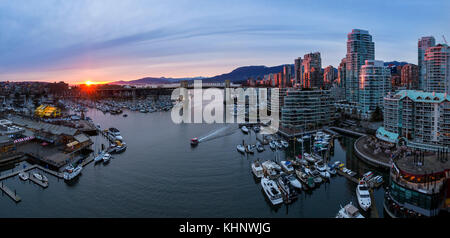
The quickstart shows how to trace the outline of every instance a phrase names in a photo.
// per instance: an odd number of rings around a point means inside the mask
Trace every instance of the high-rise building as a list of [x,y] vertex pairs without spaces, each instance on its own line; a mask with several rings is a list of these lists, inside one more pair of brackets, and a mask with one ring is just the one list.
[[425,78],[424,83],[424,90],[431,92],[450,92],[450,47],[445,44],[439,44],[435,46],[427,48],[424,59],[426,70]]
[[294,60],[294,75],[295,79],[294,84],[300,84],[302,81],[302,59],[303,58],[299,57],[298,58]]
[[419,87],[419,68],[417,65],[411,64],[407,64],[402,67],[401,72],[401,84],[402,86],[407,88],[408,89],[418,89]]
[[324,84],[328,84],[329,85],[333,83],[337,78],[337,71],[333,66],[329,65],[324,70],[323,78]]
[[301,89],[289,88],[285,93],[284,102],[281,111],[281,126],[289,130],[294,130],[294,132],[307,131],[317,129],[324,125],[327,125],[331,123],[334,115],[334,111],[333,102],[330,94],[330,90],[319,90]]
[[305,54],[302,63],[302,72],[303,70],[302,79],[302,87],[305,88],[319,88],[323,87],[323,75],[321,65],[321,59],[320,52],[313,52],[315,53],[311,53]]
[[366,60],[364,65],[361,66],[359,77],[359,107],[361,115],[366,118],[370,118],[370,117],[377,107],[381,110],[383,107],[383,99],[391,90],[391,74],[389,69],[385,66],[383,61],[375,60]]
[[435,46],[435,41],[434,37],[430,36],[426,36],[419,39],[418,44],[418,57],[419,77],[419,89],[424,90],[425,90],[425,86],[424,82],[425,80],[426,68],[424,60],[425,54],[427,48]]
[[343,88],[345,89],[346,75],[346,58],[343,58],[340,63],[338,69],[338,85]]
[[292,86],[291,80],[292,78],[291,65],[285,65],[283,66],[282,75],[282,87],[288,87]]
[[450,145],[450,97],[445,93],[439,93],[410,90],[402,90],[397,93],[387,95],[384,99],[384,125],[377,130],[377,138],[393,143],[404,141],[409,147],[435,151],[439,150],[448,149]]
[[357,103],[359,99],[359,71],[362,65],[364,65],[366,60],[374,60],[375,56],[375,48],[373,40],[372,42],[372,37],[367,30],[353,29],[351,33],[348,34],[347,46],[346,63],[346,92],[347,100],[351,103]]

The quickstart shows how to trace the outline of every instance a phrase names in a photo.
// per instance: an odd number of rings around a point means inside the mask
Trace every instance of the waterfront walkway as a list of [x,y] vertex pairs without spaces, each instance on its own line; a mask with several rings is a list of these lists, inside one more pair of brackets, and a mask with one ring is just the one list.
[[338,127],[330,127],[326,128],[337,132],[346,134],[354,136],[362,137],[363,136],[367,136],[367,134],[355,131],[342,128]]
[[359,158],[372,165],[378,167],[389,169],[392,165],[391,158],[390,160],[389,154],[383,153],[385,152],[380,152],[376,154],[374,154],[374,150],[370,148],[369,147],[370,142],[368,141],[370,137],[371,136],[364,136],[359,138],[355,141],[354,146],[355,153]]

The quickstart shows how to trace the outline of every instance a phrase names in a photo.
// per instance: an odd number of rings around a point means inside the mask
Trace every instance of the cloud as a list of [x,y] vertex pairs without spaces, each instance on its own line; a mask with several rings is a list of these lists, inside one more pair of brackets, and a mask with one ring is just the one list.
[[99,77],[112,77],[110,71],[127,79],[142,74],[168,76],[184,76],[182,70],[189,76],[221,74],[241,64],[274,65],[292,62],[294,58],[312,51],[321,51],[324,65],[337,65],[345,55],[346,35],[353,28],[368,29],[375,39],[376,58],[404,60],[412,62],[416,60],[416,41],[422,35],[449,35],[449,28],[443,28],[448,17],[444,9],[445,1],[430,3],[422,1],[384,1],[366,4],[353,1],[222,1],[179,1],[175,2],[147,1],[90,1],[57,1],[45,0],[41,1],[29,1],[25,4],[13,1],[0,2],[0,79],[53,78],[63,74],[86,75],[90,73]]

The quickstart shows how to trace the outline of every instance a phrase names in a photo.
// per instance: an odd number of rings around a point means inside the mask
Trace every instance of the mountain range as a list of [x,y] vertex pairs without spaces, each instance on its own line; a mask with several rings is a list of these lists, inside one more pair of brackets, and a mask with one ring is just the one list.
[[[242,83],[246,81],[249,77],[256,79],[259,77],[262,78],[265,74],[276,73],[281,72],[284,65],[277,66],[270,67],[264,66],[247,66],[239,67],[228,73],[223,74],[210,77],[201,77],[181,78],[151,77],[147,77],[135,80],[127,81],[116,81],[109,84],[124,85],[136,85],[155,84],[159,84],[178,83],[183,80],[187,80],[188,81],[200,79],[205,83],[218,83],[226,81],[224,80],[229,80],[233,83]],[[385,62],[384,65],[397,65],[395,66],[401,65],[402,66],[409,63],[405,62],[392,61],[390,62]],[[291,65],[292,69],[295,65]]]
[[109,84],[124,85],[124,84],[133,85],[157,84],[172,83],[177,83],[183,80],[192,80],[201,79],[205,83],[213,83],[224,82],[225,80],[229,80],[234,83],[241,83],[246,81],[250,77],[255,78],[262,77],[266,74],[275,73],[281,72],[283,65],[270,67],[264,66],[245,66],[237,68],[232,71],[228,73],[215,76],[211,77],[201,77],[183,78],[147,77],[135,80],[127,81],[116,81]]

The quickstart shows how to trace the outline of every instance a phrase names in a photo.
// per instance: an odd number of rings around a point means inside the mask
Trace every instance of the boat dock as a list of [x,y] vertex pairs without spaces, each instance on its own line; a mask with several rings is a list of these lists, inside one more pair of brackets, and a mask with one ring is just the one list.
[[7,187],[7,186],[0,182],[0,189],[1,189],[3,193],[5,193],[17,203],[21,201],[21,200],[20,196],[17,195],[15,190],[14,192]]
[[350,135],[360,137],[368,135],[366,134],[355,131],[350,130],[338,127],[329,127],[328,130],[334,130],[334,131]]
[[93,161],[94,161],[94,156],[90,156],[84,160],[81,164],[82,168],[83,167],[89,164]]
[[353,177],[339,169],[336,169],[337,173],[340,175],[345,177],[349,180],[357,184],[359,183],[359,180],[357,178]]
[[[16,176],[21,173],[30,171],[34,169],[38,169],[46,173],[62,179],[63,178],[63,174],[43,167],[39,165],[32,165],[32,166],[19,170],[0,176],[0,181]],[[16,202],[20,202],[21,198],[19,197],[15,191],[14,192],[1,182],[0,183],[0,189],[10,197]],[[30,173],[29,177],[29,181],[30,180],[34,183],[44,188],[48,188],[48,184],[47,182],[43,182],[35,178]]]
[[[336,169],[337,173],[340,175],[345,177],[351,181],[357,184],[359,183],[359,179],[358,179],[355,177],[353,177],[339,169]],[[369,181],[367,183],[370,188],[376,188],[380,187],[383,183],[377,183]]]
[[375,199],[373,194],[373,190],[372,187],[369,191],[371,200],[371,205],[370,218],[379,218],[379,214],[376,206]]
[[47,188],[48,186],[48,182],[43,182],[35,178],[34,176],[30,175],[29,176],[29,180],[30,180],[36,184],[44,188]]

